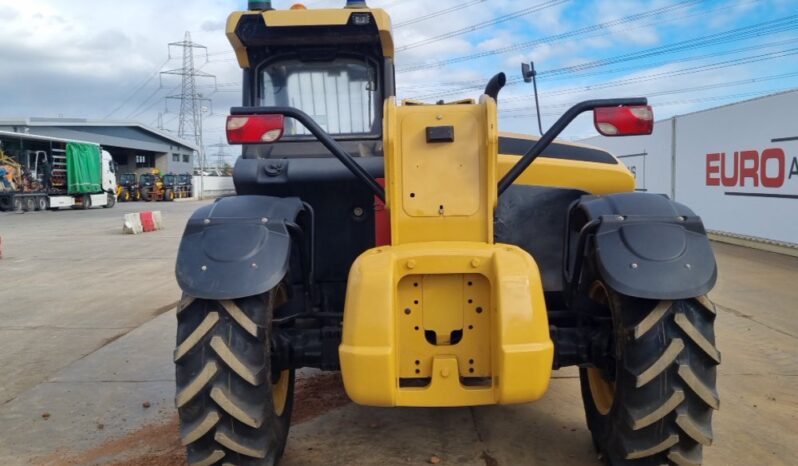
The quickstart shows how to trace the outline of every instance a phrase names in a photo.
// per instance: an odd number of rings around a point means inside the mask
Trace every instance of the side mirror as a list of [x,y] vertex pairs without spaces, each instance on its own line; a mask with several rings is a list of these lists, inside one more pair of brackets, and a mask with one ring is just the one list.
[[653,131],[653,126],[654,120],[652,107],[648,105],[643,105],[639,106],[627,106],[599,107],[594,109],[594,124],[597,131],[604,136],[617,136],[650,135]]
[[258,115],[232,115],[227,117],[226,127],[227,139],[229,144],[254,144],[273,143],[279,140],[284,134],[284,115],[278,114],[262,114]]

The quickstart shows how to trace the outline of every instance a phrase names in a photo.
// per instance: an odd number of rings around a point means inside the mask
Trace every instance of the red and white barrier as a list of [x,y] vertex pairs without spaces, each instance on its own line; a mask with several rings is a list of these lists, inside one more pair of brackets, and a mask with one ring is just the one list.
[[137,234],[155,231],[163,229],[163,225],[162,216],[160,211],[143,211],[145,212],[125,214],[123,225],[123,233],[132,234]]

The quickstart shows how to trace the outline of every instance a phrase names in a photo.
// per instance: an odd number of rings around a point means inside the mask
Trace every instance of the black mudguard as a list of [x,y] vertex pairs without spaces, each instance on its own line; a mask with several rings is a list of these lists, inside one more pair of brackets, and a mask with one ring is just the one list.
[[278,284],[287,273],[291,251],[291,239],[286,223],[294,223],[304,204],[297,198],[282,198],[252,195],[219,198],[212,204],[198,209],[188,221],[178,252],[176,270],[178,284],[186,294],[199,298],[217,300],[239,298],[264,293]]
[[661,195],[642,193],[622,193],[604,196],[583,196],[572,209],[569,219],[569,252],[570,268],[582,261],[575,260],[578,255],[590,254],[585,237],[593,235],[598,272],[605,283],[618,292],[629,296],[652,299],[684,299],[704,295],[713,288],[717,277],[715,258],[701,219],[688,208]]

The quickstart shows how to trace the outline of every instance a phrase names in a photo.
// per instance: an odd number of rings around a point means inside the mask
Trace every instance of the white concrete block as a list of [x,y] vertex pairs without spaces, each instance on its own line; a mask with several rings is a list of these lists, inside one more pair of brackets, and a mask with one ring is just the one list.
[[128,213],[130,214],[125,214],[123,222],[123,233],[130,234],[139,234],[143,232],[143,228],[141,222],[140,217],[138,213]]

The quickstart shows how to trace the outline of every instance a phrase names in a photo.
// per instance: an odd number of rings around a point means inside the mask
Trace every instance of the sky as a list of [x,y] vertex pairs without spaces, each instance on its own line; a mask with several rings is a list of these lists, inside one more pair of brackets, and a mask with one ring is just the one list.
[[[534,61],[537,71],[543,129],[548,128],[570,105],[588,98],[649,96],[657,120],[798,87],[798,0],[697,1],[691,0],[370,0],[369,6],[385,8],[391,16],[395,32],[398,97],[431,101],[478,97],[491,75],[503,70],[510,81],[499,97],[500,130],[538,134],[533,88],[521,80],[521,62]],[[179,101],[164,98],[179,93],[180,77],[159,73],[181,68],[181,49],[166,44],[182,41],[188,31],[193,41],[208,48],[195,50],[197,67],[217,78],[197,78],[201,94],[211,100],[205,120],[205,146],[223,145],[225,115],[240,101],[241,74],[224,34],[224,21],[231,11],[247,8],[244,0],[139,1],[77,0],[0,0],[0,117],[68,117],[135,121],[177,132]],[[595,136],[589,116],[583,115],[562,134],[568,140]],[[310,8],[339,8],[344,0],[309,0],[303,3]],[[208,147],[209,156],[222,151],[232,163],[236,148]],[[288,8],[294,1],[274,0],[274,8]]]

